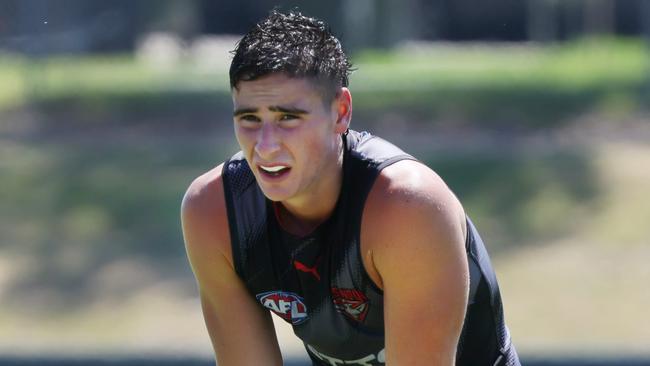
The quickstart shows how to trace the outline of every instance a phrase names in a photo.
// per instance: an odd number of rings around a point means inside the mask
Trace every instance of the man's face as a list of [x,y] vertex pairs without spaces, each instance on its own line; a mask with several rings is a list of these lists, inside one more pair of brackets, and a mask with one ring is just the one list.
[[252,81],[240,81],[233,91],[234,115],[234,125],[236,137],[248,163],[262,191],[271,200],[298,204],[312,201],[321,193],[330,189],[328,185],[339,183],[333,179],[339,167],[340,134],[346,130],[349,119],[349,109],[342,108],[338,97],[331,105],[325,105],[317,88],[309,80],[300,78],[291,78],[283,74],[272,74]]

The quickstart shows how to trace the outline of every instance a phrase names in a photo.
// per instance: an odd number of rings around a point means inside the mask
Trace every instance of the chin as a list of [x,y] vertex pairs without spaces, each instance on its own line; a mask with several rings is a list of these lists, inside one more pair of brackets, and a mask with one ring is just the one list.
[[283,190],[276,189],[270,188],[266,188],[266,189],[261,186],[260,187],[263,193],[266,198],[272,201],[277,202],[285,201],[291,197],[291,196],[287,191]]

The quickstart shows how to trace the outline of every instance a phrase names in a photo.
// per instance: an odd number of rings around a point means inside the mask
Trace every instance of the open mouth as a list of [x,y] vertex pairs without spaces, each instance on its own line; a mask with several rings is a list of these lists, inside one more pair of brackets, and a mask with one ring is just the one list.
[[260,172],[269,177],[278,177],[284,175],[289,172],[291,168],[287,166],[277,165],[279,166],[266,166],[260,165],[259,168]]

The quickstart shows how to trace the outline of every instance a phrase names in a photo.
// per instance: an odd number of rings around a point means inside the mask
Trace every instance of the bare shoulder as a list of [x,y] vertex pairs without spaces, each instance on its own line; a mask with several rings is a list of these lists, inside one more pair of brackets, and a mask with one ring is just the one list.
[[223,163],[195,179],[189,186],[183,198],[181,206],[181,217],[186,247],[191,261],[195,261],[202,257],[215,255],[215,251],[224,256],[232,263],[231,257],[230,240],[222,176]]
[[439,253],[448,251],[458,253],[464,243],[466,228],[465,214],[462,205],[441,177],[428,167],[420,162],[409,160],[403,160],[383,169],[371,189],[364,208],[361,232],[361,240],[364,263],[372,279],[381,285],[381,277],[377,270],[377,262],[385,258],[396,259],[395,253],[415,252]]
[[198,177],[190,184],[183,198],[181,209],[183,217],[194,221],[202,219],[210,219],[205,215],[216,215],[225,213],[225,201],[222,174],[223,163]]
[[364,212],[364,216],[377,223],[388,223],[387,220],[391,220],[388,230],[392,227],[412,227],[410,222],[424,219],[432,225],[453,225],[464,224],[465,216],[462,205],[441,177],[427,166],[419,162],[410,160],[403,160],[382,170],[371,190],[367,200]]

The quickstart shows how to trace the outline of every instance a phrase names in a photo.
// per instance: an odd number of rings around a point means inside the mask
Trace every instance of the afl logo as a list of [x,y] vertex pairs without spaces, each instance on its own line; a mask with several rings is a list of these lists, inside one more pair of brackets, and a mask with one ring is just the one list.
[[271,291],[262,293],[256,295],[257,300],[266,308],[272,311],[280,317],[294,325],[300,324],[307,320],[307,309],[302,298],[302,297],[290,292],[276,291]]

